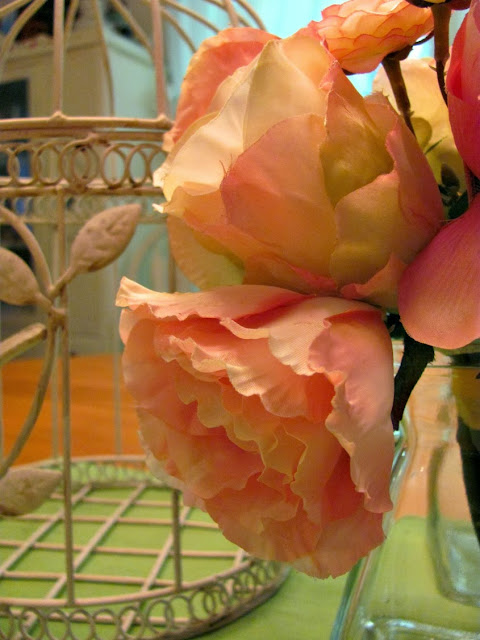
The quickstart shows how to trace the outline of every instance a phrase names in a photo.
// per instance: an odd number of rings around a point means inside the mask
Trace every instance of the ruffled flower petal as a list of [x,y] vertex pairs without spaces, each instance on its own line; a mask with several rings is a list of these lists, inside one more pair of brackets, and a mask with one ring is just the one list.
[[343,69],[353,73],[366,73],[374,70],[388,54],[398,51],[412,45],[420,38],[433,30],[433,19],[430,9],[419,8],[403,0],[349,0],[340,4],[332,4],[322,11],[322,20],[317,22],[313,21],[300,33],[306,33],[325,41],[330,51],[339,61]]
[[[192,293],[188,295],[177,293],[154,292],[124,276],[117,294],[116,304],[121,307],[128,307],[141,313],[159,318],[176,317],[180,320],[193,316],[222,319],[229,318],[233,319],[263,312],[278,307],[301,301],[304,297],[298,293],[274,287],[255,285],[248,285],[248,297],[245,296],[245,290],[240,287],[223,287],[211,292]],[[128,339],[128,334],[122,332],[123,320],[120,325],[122,340]]]
[[240,285],[187,294],[157,294],[124,279],[118,298],[119,305],[129,307],[122,312],[121,333],[125,346],[123,361],[125,383],[137,402],[142,438],[152,471],[184,492],[185,500],[208,511],[229,539],[256,555],[288,562],[313,575],[324,577],[345,572],[364,554],[382,541],[381,514],[392,507],[388,497],[389,474],[386,470],[393,458],[393,432],[390,418],[393,390],[393,367],[390,340],[379,311],[361,302],[307,296],[274,287],[255,285]]

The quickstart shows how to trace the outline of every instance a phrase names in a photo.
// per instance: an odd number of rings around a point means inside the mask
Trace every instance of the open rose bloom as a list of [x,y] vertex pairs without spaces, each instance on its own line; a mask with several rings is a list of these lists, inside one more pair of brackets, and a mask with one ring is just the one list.
[[364,73],[372,71],[380,64],[385,56],[409,47],[433,30],[433,18],[430,9],[416,7],[405,0],[347,0],[346,2],[331,5],[322,11],[322,21],[312,21],[303,31],[326,42],[328,49],[340,61],[342,68],[352,73]]
[[249,285],[222,288],[209,292],[178,294],[154,293],[124,278],[117,301],[123,308],[120,333],[126,345],[123,362],[125,381],[138,406],[141,432],[153,471],[183,490],[186,502],[203,508],[218,522],[226,537],[257,556],[288,562],[308,574],[321,577],[342,574],[383,539],[382,514],[390,508],[389,481],[393,452],[393,434],[390,416],[393,392],[391,341],[378,310],[359,302],[312,297],[273,287]]
[[270,40],[251,64],[239,68],[220,85],[205,114],[186,130],[155,177],[165,192],[171,246],[180,268],[200,288],[245,282],[272,284],[306,293],[339,294],[395,308],[397,283],[404,268],[437,232],[444,215],[436,182],[422,150],[401,119],[382,96],[361,97],[342,71],[339,64],[319,41],[304,35],[281,40]]

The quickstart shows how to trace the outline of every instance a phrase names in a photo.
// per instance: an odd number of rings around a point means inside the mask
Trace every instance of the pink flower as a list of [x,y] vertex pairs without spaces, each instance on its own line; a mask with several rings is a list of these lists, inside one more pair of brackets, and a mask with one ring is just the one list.
[[480,33],[480,4],[478,0],[473,0],[470,9],[463,22],[454,40],[449,68],[446,80],[450,120],[455,141],[461,156],[466,164],[475,175],[480,178]]
[[339,61],[343,69],[353,73],[363,73],[373,71],[387,55],[412,45],[420,38],[433,30],[433,18],[430,9],[419,8],[404,0],[348,0],[340,4],[331,5],[322,11],[322,20],[318,22],[312,21],[306,29],[301,31],[325,41],[330,51]]
[[399,309],[404,327],[413,338],[421,342],[445,349],[454,349],[462,347],[480,337],[480,197],[477,197],[464,215],[446,224],[443,228],[405,271],[399,287]]
[[389,481],[393,451],[393,434],[390,416],[393,394],[392,345],[379,311],[362,303],[333,298],[316,298],[278,288],[258,285],[232,286],[199,293],[174,294],[154,293],[124,278],[116,303],[123,307],[120,332],[125,345],[123,361],[125,383],[137,402],[143,439],[154,473],[169,477],[172,484],[184,491],[186,502],[203,508],[218,522],[225,536],[256,556],[289,562],[303,572],[322,577],[344,573],[362,556],[383,541],[382,514],[391,508]]
[[184,274],[202,289],[225,284],[252,283],[274,285],[307,293],[337,294],[364,299],[386,307],[396,307],[396,288],[403,269],[436,233],[444,217],[437,184],[420,147],[403,122],[382,96],[362,98],[341,70],[338,63],[318,40],[301,35],[269,42],[249,65],[242,68],[220,86],[214,99],[215,109],[188,129],[157,173],[156,182],[163,187],[167,202],[162,208],[169,216],[170,240],[175,257]]
[[237,69],[249,63],[261,50],[267,41],[277,37],[259,29],[246,27],[225,29],[216,35],[204,40],[191,59],[183,81],[178,102],[174,126],[164,137],[164,149],[169,152],[173,145],[193,122],[208,112],[210,103],[219,85]]

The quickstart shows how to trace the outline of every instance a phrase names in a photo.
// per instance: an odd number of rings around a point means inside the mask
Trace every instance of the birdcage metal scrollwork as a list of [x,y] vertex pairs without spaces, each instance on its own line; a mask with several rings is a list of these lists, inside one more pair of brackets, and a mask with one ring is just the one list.
[[[151,205],[162,200],[161,190],[153,184],[153,173],[163,160],[162,134],[170,128],[165,58],[175,59],[177,41],[193,52],[198,45],[192,25],[201,25],[203,37],[227,25],[264,26],[246,0],[135,0],[8,0],[0,3],[0,192],[0,296],[2,300],[0,366],[35,353],[41,363],[38,380],[21,426],[0,422],[0,637],[5,639],[116,638],[188,638],[228,623],[269,597],[286,577],[282,565],[256,560],[225,540],[204,513],[183,504],[181,494],[150,476],[143,457],[123,454],[118,390],[120,383],[116,315],[111,304],[109,333],[100,335],[102,347],[111,351],[114,397],[112,401],[114,454],[72,457],[71,394],[71,352],[83,347],[76,334],[75,287],[83,273],[90,272],[102,299],[112,294],[121,271],[139,270],[155,243],[161,243],[146,272],[152,277],[163,276],[156,288],[176,289],[178,275],[169,254],[164,221]],[[34,428],[48,392],[54,407],[50,458],[22,465],[16,464]],[[133,74],[143,78],[142,89],[150,99],[128,105],[126,116],[118,103],[118,69],[125,70],[136,64]],[[5,309],[18,310],[17,323],[9,327]],[[22,94],[23,104],[9,99]]]

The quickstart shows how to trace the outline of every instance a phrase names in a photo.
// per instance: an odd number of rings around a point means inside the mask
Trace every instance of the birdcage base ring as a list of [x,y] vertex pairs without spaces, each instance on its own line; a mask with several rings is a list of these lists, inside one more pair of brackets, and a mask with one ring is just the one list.
[[[67,481],[35,512],[16,518],[3,518],[0,529],[0,636],[6,640],[25,638],[56,640],[65,638],[97,640],[116,639],[142,640],[191,638],[230,623],[270,598],[283,583],[288,571],[283,565],[253,558],[227,541],[206,514],[183,504],[181,494],[160,483],[147,472],[142,456],[97,456],[70,460],[68,475],[60,462],[53,460],[37,463],[43,467],[63,469]],[[72,503],[72,509],[63,509],[66,499]]]

